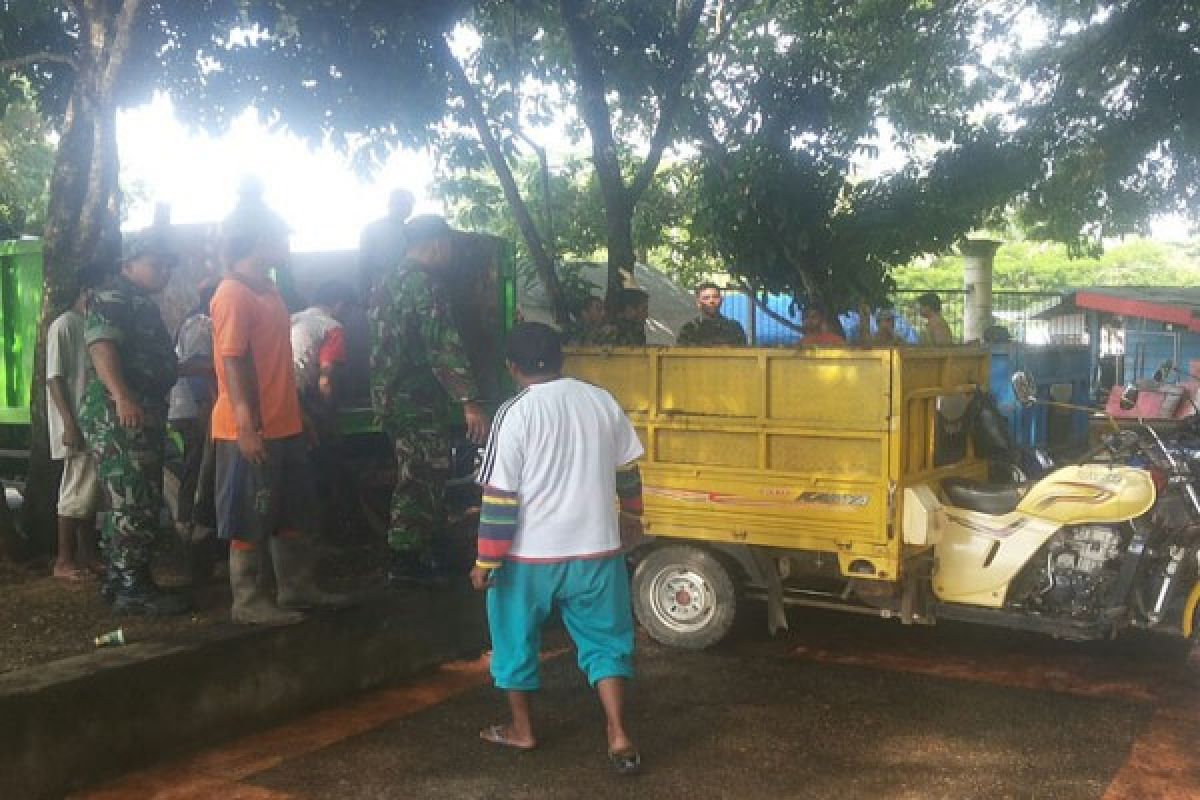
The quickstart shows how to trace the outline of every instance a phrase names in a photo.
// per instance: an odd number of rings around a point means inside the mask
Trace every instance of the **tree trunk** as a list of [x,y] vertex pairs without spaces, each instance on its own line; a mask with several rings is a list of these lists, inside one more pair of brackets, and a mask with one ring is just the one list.
[[578,88],[580,114],[588,128],[592,144],[594,166],[604,202],[606,218],[608,262],[607,288],[609,306],[629,275],[631,279],[637,262],[632,229],[635,206],[654,177],[666,147],[672,139],[675,117],[681,104],[681,93],[693,60],[692,40],[704,8],[705,0],[694,0],[688,5],[680,4],[671,65],[664,76],[662,93],[658,97],[660,112],[646,157],[630,185],[626,186],[616,140],[613,131],[603,68],[596,54],[593,32],[585,17],[589,4],[581,0],[560,0],[559,8],[575,64],[575,78]]
[[122,61],[129,46],[133,20],[141,0],[126,0],[117,10],[104,0],[91,0],[80,5],[80,27],[91,34],[80,38],[81,52],[52,175],[43,250],[44,268],[42,312],[37,336],[33,384],[31,388],[31,450],[23,513],[25,528],[36,553],[52,552],[55,540],[57,487],[49,454],[45,397],[46,333],[50,322],[72,301],[78,290],[78,271],[83,265],[96,261],[116,264],[120,250],[118,166],[114,90]]
[[633,278],[636,262],[636,255],[633,237],[633,205],[622,190],[621,196],[610,199],[605,196],[608,266],[608,294],[610,305],[614,293],[625,286],[626,276]]

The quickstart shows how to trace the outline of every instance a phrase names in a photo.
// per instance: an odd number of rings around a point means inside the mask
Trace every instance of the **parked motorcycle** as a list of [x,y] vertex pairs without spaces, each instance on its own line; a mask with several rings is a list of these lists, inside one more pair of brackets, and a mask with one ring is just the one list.
[[[1026,486],[981,484],[960,479],[942,481],[943,504],[931,491],[914,493],[913,525],[927,525],[933,550],[930,616],[1025,629],[1073,639],[1107,638],[1130,626],[1195,640],[1195,611],[1200,598],[1200,496],[1196,489],[1200,451],[1182,438],[1163,439],[1152,427],[1143,425],[1113,432],[1076,464],[1061,467]],[[1036,403],[1028,377],[1019,372],[1012,383],[1021,403]],[[1137,388],[1128,387],[1125,401],[1136,405]]]

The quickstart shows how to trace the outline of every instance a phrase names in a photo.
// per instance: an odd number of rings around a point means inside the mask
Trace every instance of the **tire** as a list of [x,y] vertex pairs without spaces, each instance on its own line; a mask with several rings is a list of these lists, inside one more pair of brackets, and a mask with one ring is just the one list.
[[736,588],[729,571],[719,558],[704,549],[686,545],[672,545],[652,550],[636,567],[633,579],[633,605],[638,621],[653,639],[667,646],[693,650],[702,650],[718,643],[728,634],[735,621],[738,599]]

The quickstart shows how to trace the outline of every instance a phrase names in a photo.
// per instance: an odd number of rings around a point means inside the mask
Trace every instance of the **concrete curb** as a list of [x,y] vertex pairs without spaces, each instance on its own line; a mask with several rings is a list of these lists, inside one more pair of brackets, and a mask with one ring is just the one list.
[[137,643],[0,675],[0,797],[15,799],[55,796],[196,747],[272,725],[288,717],[328,705],[363,690],[399,680],[449,660],[476,656],[485,649],[486,624],[481,595],[462,588],[380,594],[353,608],[314,615],[301,624],[275,628],[224,626],[212,630],[203,641],[183,644]]

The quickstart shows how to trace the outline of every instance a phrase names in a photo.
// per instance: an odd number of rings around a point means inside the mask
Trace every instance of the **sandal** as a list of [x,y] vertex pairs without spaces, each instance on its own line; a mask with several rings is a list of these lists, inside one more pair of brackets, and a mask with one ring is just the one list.
[[479,735],[481,740],[488,743],[510,748],[519,751],[529,751],[536,748],[536,744],[525,745],[514,742],[507,737],[505,733],[506,726],[502,725],[492,725],[481,730]]
[[633,775],[639,772],[641,767],[641,759],[639,751],[634,748],[630,748],[617,751],[610,751],[607,756],[611,766],[618,775],[627,776]]

